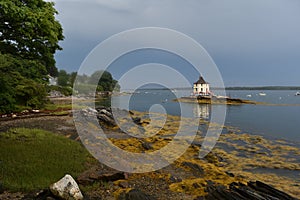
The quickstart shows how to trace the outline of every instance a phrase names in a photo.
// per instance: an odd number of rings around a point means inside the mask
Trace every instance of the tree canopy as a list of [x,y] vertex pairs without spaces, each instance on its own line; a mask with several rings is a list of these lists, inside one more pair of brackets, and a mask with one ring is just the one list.
[[99,71],[95,71],[90,77],[89,76],[88,83],[93,84],[99,85],[97,87],[97,91],[113,91],[118,82],[117,81],[113,79],[112,75],[108,71],[104,71],[100,70]]
[[57,13],[54,7],[54,3],[41,0],[0,0],[0,49],[2,54],[11,54],[25,59],[36,60],[46,67],[47,73],[53,76],[57,76],[57,70],[54,57],[56,50],[62,50],[58,43],[58,42],[64,38],[62,34],[63,30],[59,22],[54,18]]
[[86,93],[93,92],[92,89],[95,86],[97,86],[96,89],[97,92],[110,92],[114,90],[119,91],[120,89],[120,85],[119,85],[117,80],[113,79],[112,75],[110,72],[101,70],[97,71],[96,71],[90,76],[84,75],[86,74],[80,75],[76,73],[78,72],[73,72],[69,74],[64,70],[60,70],[58,74],[57,81],[58,86],[66,87],[73,87],[76,78],[77,82],[76,88],[81,90],[78,92]]
[[68,86],[69,84],[69,80],[70,76],[65,70],[61,70],[58,72],[57,83],[58,85],[63,86]]
[[28,107],[34,108],[38,108],[42,106],[45,101],[46,93],[45,85],[46,79],[41,78],[42,76],[38,73],[36,73],[40,68],[43,69],[43,66],[33,61],[21,59],[16,58],[10,55],[4,55],[0,53],[0,113],[10,112],[16,110],[21,107],[27,108]]
[[0,0],[0,113],[8,113],[22,109],[39,108],[45,103],[46,95],[46,86],[48,83],[48,75],[56,76],[58,72],[55,63],[54,55],[57,50],[62,50],[58,42],[63,39],[62,28],[59,22],[55,19],[56,11],[53,3],[40,0]]

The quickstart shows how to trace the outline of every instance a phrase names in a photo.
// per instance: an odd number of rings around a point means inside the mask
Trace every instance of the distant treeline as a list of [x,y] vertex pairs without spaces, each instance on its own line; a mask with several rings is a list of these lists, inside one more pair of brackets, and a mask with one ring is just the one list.
[[259,87],[226,87],[226,90],[300,90],[300,86],[261,86]]
[[[300,90],[300,86],[260,86],[258,87],[226,87],[225,90]],[[170,90],[168,89],[177,90],[192,90],[192,87],[185,87],[181,88],[143,88],[140,90]],[[209,89],[214,90],[224,90],[224,88],[212,87]]]

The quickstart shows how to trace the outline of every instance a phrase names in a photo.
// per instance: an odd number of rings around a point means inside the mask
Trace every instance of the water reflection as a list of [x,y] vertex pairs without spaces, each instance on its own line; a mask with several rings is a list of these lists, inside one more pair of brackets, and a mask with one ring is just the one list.
[[208,120],[210,117],[211,109],[211,105],[209,104],[194,104],[193,111],[194,117],[198,117],[199,118]]

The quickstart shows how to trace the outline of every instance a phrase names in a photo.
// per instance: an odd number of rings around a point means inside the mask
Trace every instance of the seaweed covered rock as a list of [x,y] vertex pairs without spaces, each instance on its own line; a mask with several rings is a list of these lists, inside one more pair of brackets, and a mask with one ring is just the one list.
[[207,191],[209,193],[205,196],[196,198],[195,200],[221,200],[226,199],[245,200],[249,199],[254,200],[295,200],[297,199],[281,191],[276,189],[271,186],[259,181],[255,181],[257,182],[248,182],[247,185],[241,183],[237,183],[235,182],[231,184],[230,185],[228,189],[224,186],[220,185],[211,184],[207,187]]

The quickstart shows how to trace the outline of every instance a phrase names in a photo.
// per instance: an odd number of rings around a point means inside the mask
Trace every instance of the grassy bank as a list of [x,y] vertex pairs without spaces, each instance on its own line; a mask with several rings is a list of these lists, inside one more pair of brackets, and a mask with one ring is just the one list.
[[48,187],[51,183],[55,182],[67,173],[75,177],[84,170],[85,166],[84,164],[89,157],[88,152],[79,143],[49,132],[37,129],[31,129],[20,128],[16,129],[12,129],[5,133],[0,133],[0,179],[5,189],[12,191],[32,191]]

